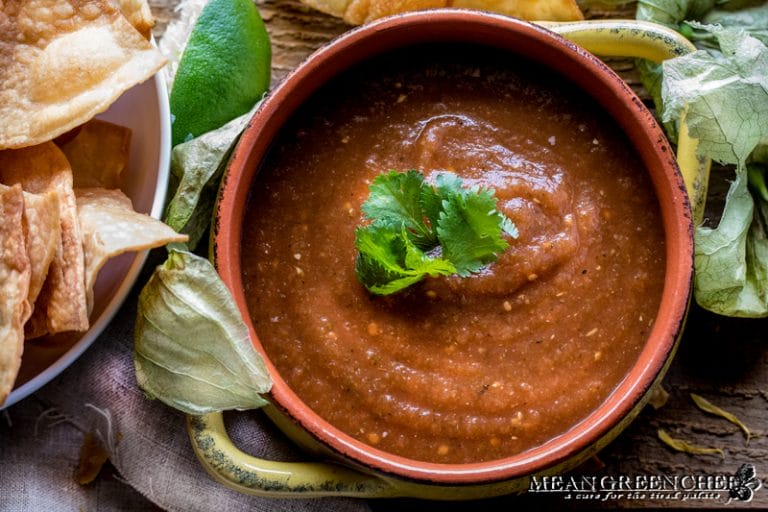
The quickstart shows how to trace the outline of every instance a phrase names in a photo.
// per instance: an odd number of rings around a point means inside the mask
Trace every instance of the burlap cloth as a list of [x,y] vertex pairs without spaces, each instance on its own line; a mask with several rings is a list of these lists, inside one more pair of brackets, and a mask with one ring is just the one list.
[[[346,512],[370,510],[365,501],[349,499],[281,500],[250,497],[229,490],[212,480],[197,461],[185,431],[185,417],[161,403],[146,399],[136,384],[133,367],[132,340],[138,293],[154,267],[162,261],[165,253],[158,251],[150,255],[141,277],[111,324],[79,360],[35,394],[0,413],[0,512],[112,511],[144,511],[159,508],[174,511],[287,511],[298,512],[324,510]],[[252,454],[272,460],[306,460],[260,412],[253,411],[227,414],[228,431],[239,447]],[[93,483],[85,486],[77,485],[74,476],[85,431],[101,436],[107,446],[111,462]]]

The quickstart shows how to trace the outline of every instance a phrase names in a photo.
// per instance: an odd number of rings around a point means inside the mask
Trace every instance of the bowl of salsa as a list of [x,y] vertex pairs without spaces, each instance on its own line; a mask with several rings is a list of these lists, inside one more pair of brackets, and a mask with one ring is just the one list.
[[[544,28],[510,18],[477,12],[439,10],[393,17],[353,30],[311,56],[264,100],[234,152],[219,199],[213,248],[214,260],[246,320],[255,347],[264,356],[273,381],[268,415],[300,445],[336,462],[289,468],[302,476],[264,486],[264,473],[249,474],[258,464],[235,450],[222,432],[221,416],[191,419],[192,438],[201,460],[217,478],[244,492],[305,496],[329,494],[470,498],[525,490],[531,475],[569,470],[613,439],[639,411],[670,362],[687,311],[692,277],[692,221],[685,186],[671,147],[653,116],[623,81],[592,54]],[[458,252],[475,254],[486,238],[469,233],[484,222],[469,206],[473,194],[493,196],[493,211],[515,227],[502,233],[503,249],[465,272],[415,279],[411,286],[392,294],[373,293],[360,279],[359,231],[372,224],[370,200],[385,178],[399,173],[418,180],[421,188],[409,189],[405,178],[391,186],[388,207],[408,210],[418,194],[440,192],[447,182],[460,183],[459,199],[438,201],[439,215],[416,212],[410,216],[454,244],[439,243],[418,257],[429,263]],[[461,217],[465,232],[448,225],[448,216]],[[403,237],[414,235],[413,225],[403,226]],[[399,264],[412,264],[410,248]]]

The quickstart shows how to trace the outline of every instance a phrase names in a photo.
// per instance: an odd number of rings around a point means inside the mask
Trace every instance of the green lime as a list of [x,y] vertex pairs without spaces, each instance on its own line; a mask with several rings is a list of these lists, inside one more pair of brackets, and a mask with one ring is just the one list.
[[172,142],[173,146],[219,127],[232,119],[245,113],[260,99],[269,86],[271,70],[271,48],[268,34],[257,9],[252,0],[210,0],[201,13],[192,31],[180,61],[170,96],[170,107],[173,118],[172,131]]

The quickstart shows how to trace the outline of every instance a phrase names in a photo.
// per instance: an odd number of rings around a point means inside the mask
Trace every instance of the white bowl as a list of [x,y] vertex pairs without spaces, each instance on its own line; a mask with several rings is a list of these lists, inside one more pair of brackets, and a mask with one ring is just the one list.
[[[167,191],[170,153],[170,119],[167,90],[164,80],[159,73],[152,78],[126,91],[108,110],[96,117],[130,128],[132,132],[130,159],[122,180],[121,189],[131,198],[135,210],[161,218]],[[94,290],[95,299],[90,328],[86,333],[68,333],[25,342],[21,368],[14,388],[0,410],[8,407],[36,391],[53,379],[78,358],[96,339],[115,315],[138,277],[147,255],[145,251],[140,253],[130,253],[110,260],[100,271]]]

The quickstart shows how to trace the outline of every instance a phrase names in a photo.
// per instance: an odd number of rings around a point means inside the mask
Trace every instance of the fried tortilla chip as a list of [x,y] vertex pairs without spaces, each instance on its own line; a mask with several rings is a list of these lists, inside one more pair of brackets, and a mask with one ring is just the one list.
[[126,90],[152,76],[166,62],[160,53],[138,32],[109,0],[1,0],[0,5],[0,133],[0,149],[28,146],[51,140],[92,118],[96,114],[105,110]]
[[[26,248],[30,263],[31,273],[27,300],[30,305],[34,304],[41,290],[60,241],[60,208],[58,195],[56,191],[52,190],[41,194],[23,192],[24,200],[24,208],[23,217],[26,228]],[[0,184],[0,192],[5,192],[12,187]]]
[[24,320],[28,312],[29,306],[27,299],[30,276],[30,265],[26,250],[23,222],[24,199],[21,187],[17,185],[0,191],[0,405],[5,401],[13,386],[20,367],[24,340]]
[[109,258],[131,251],[139,251],[162,246],[172,242],[186,242],[188,237],[178,233],[160,221],[142,213],[134,212],[130,198],[120,191],[97,188],[76,190],[78,215],[82,231],[85,256],[85,281],[89,299],[88,303],[91,308],[93,303],[92,294],[98,272]]
[[0,151],[0,182],[7,184],[20,183],[24,191],[40,194],[55,190],[59,199],[60,230],[61,238],[42,290],[37,299],[32,316],[25,327],[27,338],[67,331],[85,331],[88,327],[88,315],[85,290],[83,248],[77,216],[72,173],[65,156],[53,142],[47,142],[39,145],[20,149]]
[[449,5],[459,8],[467,8],[491,11],[527,20],[538,21],[572,21],[585,19],[583,14],[575,0],[455,0]]
[[583,19],[583,14],[575,0],[302,0],[303,3],[321,11],[341,18],[351,24],[359,25],[381,17],[411,11],[444,7],[469,8],[490,11],[532,21],[571,21]]
[[117,0],[117,5],[121,12],[127,19],[142,35],[145,39],[149,40],[151,35],[151,30],[154,26],[154,19],[149,4],[146,0]]
[[74,136],[62,142],[56,140],[57,144],[65,155],[72,169],[75,188],[86,188],[99,187],[111,189],[119,188],[121,175],[127,165],[130,151],[131,129],[97,119],[93,119],[79,128]]

